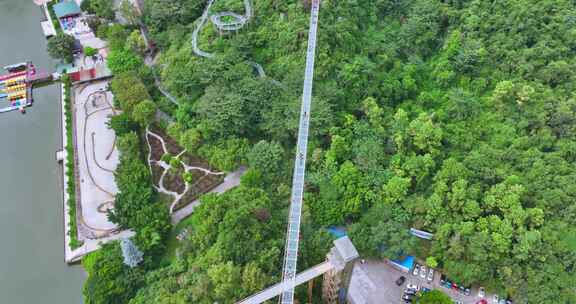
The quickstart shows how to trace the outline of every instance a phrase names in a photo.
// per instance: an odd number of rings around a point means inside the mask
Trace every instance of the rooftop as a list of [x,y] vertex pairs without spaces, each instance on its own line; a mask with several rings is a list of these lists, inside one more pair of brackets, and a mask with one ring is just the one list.
[[73,16],[81,14],[81,12],[80,8],[76,2],[72,1],[64,1],[54,5],[54,11],[56,15],[58,18],[62,18],[70,16]]

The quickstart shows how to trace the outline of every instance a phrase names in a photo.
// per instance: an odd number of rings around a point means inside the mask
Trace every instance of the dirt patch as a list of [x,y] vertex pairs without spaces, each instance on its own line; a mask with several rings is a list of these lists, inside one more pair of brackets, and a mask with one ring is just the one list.
[[165,169],[156,163],[152,163],[151,165],[152,173],[152,177],[154,185],[159,185],[160,181],[160,179]]
[[190,169],[192,170],[188,171],[191,175],[192,173],[192,180],[191,185],[195,184],[201,178],[206,174],[203,171],[195,169]]
[[159,161],[164,153],[161,141],[155,137],[151,135],[147,134],[147,137],[151,147],[151,159],[155,161]]
[[185,206],[193,201],[197,199],[203,194],[208,192],[216,187],[223,182],[225,176],[221,175],[213,175],[210,174],[200,177],[194,184],[190,186],[188,190],[181,199],[179,204],[175,206],[175,211]]
[[179,170],[175,172],[171,172],[171,170],[169,170],[167,174],[165,176],[163,181],[163,185],[165,189],[175,192],[179,194],[183,193],[185,190],[185,183],[182,177],[182,172],[184,171]]
[[186,153],[181,156],[181,160],[186,164],[189,166],[199,167],[207,169],[211,171],[214,171],[212,167],[208,164],[208,162],[202,159],[197,156]]
[[166,143],[166,147],[168,151],[171,155],[175,156],[181,153],[184,149],[181,147],[179,145],[175,140],[170,137],[160,128],[155,125],[151,125],[153,126],[150,126],[150,131],[162,137]]

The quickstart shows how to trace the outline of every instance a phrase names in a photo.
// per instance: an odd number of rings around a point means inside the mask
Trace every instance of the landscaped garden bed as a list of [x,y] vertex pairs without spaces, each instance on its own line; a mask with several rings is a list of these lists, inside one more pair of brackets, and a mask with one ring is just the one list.
[[183,193],[186,189],[186,183],[182,177],[179,173],[183,171],[184,170],[177,170],[175,173],[174,170],[169,170],[165,175],[163,181],[163,187],[172,192],[175,192],[179,194]]
[[148,145],[148,162],[150,167],[155,188],[166,197],[171,197],[168,201],[171,213],[187,205],[195,200],[201,195],[213,189],[223,182],[225,174],[210,166],[208,162],[195,155],[186,152],[176,141],[171,138],[158,126],[152,125],[146,130],[146,138]]
[[150,143],[151,149],[151,159],[155,161],[159,161],[163,155],[164,154],[163,149],[161,142],[161,141],[154,137],[148,135],[148,139]]

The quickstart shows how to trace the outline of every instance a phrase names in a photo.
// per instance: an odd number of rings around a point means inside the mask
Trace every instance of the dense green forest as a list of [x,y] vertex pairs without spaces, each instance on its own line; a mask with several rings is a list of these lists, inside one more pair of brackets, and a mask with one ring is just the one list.
[[[353,0],[345,1],[323,0],[320,16],[300,262],[300,270],[322,261],[332,242],[324,227],[343,224],[362,256],[380,258],[412,254],[435,262],[447,276],[465,284],[479,284],[522,303],[576,303],[576,93],[576,4],[569,0],[441,0]],[[310,1],[290,0],[253,1],[254,18],[238,33],[221,35],[209,24],[200,34],[200,48],[215,55],[212,59],[193,55],[190,36],[207,2],[200,0],[146,0],[143,21],[160,51],[153,71],[143,63],[142,42],[134,25],[100,25],[97,32],[111,43],[109,65],[116,75],[112,87],[119,105],[126,113],[112,121],[113,128],[121,134],[122,161],[118,174],[120,193],[112,220],[137,231],[137,243],[145,253],[144,264],[131,270],[122,265],[118,244],[109,245],[83,262],[90,274],[85,289],[86,303],[231,303],[279,280],[304,67]],[[167,214],[159,207],[140,153],[138,133],[149,123],[155,106],[172,115],[176,122],[162,126],[190,152],[200,155],[216,167],[230,172],[242,164],[249,166],[241,186],[220,196],[206,195],[197,211],[184,223],[191,235],[171,254]],[[244,13],[242,0],[217,0],[211,10]],[[407,231],[411,226],[435,233],[432,242],[416,241]],[[153,73],[160,75],[163,87],[177,97],[180,105],[171,104],[155,87]],[[262,64],[268,76],[260,77],[250,62]],[[305,288],[297,292],[305,300]]]

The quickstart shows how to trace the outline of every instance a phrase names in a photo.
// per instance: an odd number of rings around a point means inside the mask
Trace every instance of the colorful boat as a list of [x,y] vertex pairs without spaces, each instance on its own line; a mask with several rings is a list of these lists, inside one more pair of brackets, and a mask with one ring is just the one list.
[[5,66],[4,69],[8,71],[8,74],[0,76],[0,101],[4,101],[9,103],[9,106],[0,108],[0,113],[8,112],[18,110],[24,113],[26,107],[32,105],[32,90],[31,86],[34,81],[34,76],[36,73],[35,68],[30,61]]
[[23,90],[25,90],[27,85],[25,84],[18,84],[16,85],[10,86],[3,89],[3,91],[8,92],[13,92]]
[[4,80],[0,80],[0,83],[7,84],[5,85],[10,85],[16,83],[25,82],[26,80],[26,75],[19,75],[17,76],[13,76],[15,77]]
[[27,68],[29,64],[28,62],[20,62],[22,63],[18,63],[10,65],[4,66],[4,69],[12,73],[15,72],[26,71]]
[[0,80],[5,80],[13,78],[20,76],[26,76],[27,74],[26,70],[21,72],[13,73],[5,75],[1,75],[0,78]]

